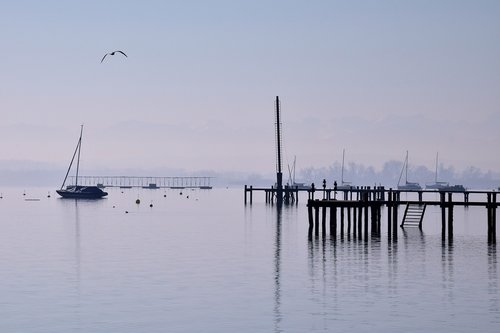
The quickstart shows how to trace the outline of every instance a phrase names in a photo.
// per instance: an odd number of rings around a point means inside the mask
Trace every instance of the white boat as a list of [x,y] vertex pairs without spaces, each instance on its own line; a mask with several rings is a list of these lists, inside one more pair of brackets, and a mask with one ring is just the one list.
[[[421,190],[422,188],[418,182],[409,182],[408,179],[408,152],[407,150],[406,155],[406,156],[401,172],[398,182],[397,186],[398,190]],[[403,170],[405,173],[405,182],[404,184],[400,184],[403,173]]]

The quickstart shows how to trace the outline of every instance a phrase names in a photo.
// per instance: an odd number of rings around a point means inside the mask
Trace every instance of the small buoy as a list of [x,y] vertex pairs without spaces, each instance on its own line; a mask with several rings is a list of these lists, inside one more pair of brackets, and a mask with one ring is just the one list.
[[153,206],[152,202],[149,206],[149,207],[153,207]]
[[114,204],[112,207],[113,208],[115,208]]
[[126,211],[124,212],[127,214],[130,212]]
[[187,195],[186,198],[189,199],[189,195]]
[[182,195],[182,192],[178,193],[181,195]]
[[134,202],[137,204],[140,204],[140,199],[138,199]]
[[166,194],[164,194],[164,197],[166,197]]

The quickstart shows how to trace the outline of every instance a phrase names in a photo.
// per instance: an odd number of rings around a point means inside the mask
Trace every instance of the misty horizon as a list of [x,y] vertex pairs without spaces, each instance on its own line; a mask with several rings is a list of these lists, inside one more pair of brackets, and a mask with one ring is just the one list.
[[[259,186],[272,186],[276,180],[276,172],[272,169],[273,165],[270,163],[269,172],[262,173],[246,170],[211,170],[207,169],[191,170],[176,168],[161,167],[145,169],[135,168],[125,168],[121,169],[101,168],[80,169],[80,176],[132,176],[155,177],[193,177],[200,176],[212,177],[211,185],[218,187],[250,185]],[[56,186],[61,183],[67,167],[43,162],[29,161],[0,161],[0,186]],[[402,171],[403,162],[392,160],[384,163],[382,168],[351,162],[346,163],[344,167],[344,180],[354,186],[366,186],[381,185],[395,188]],[[500,173],[489,170],[484,170],[472,165],[463,169],[458,169],[452,166],[440,163],[438,169],[438,181],[448,182],[452,185],[460,184],[470,188],[483,189],[498,188],[500,184]],[[340,184],[342,169],[342,161],[336,161],[332,164],[327,166],[311,166],[303,167],[297,166],[295,177],[296,182],[321,184],[323,179],[327,180],[328,186],[332,188],[334,180]],[[435,182],[435,169],[422,165],[409,164],[408,180],[418,182],[423,186]],[[286,165],[283,171],[284,184],[291,184],[293,176],[290,165]],[[69,175],[74,177],[74,171]],[[404,182],[404,174],[401,181]]]

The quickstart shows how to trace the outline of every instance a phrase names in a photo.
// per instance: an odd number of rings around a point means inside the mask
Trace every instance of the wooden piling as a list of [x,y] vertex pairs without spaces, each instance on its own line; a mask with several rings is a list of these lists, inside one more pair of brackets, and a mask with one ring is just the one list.
[[393,225],[392,229],[393,233],[393,239],[396,240],[397,240],[398,232],[397,223],[398,225],[398,206],[400,195],[399,191],[395,191],[394,193],[393,191],[393,197],[395,197],[392,203],[393,203]]
[[357,234],[356,221],[356,208],[353,208],[353,237],[355,238]]
[[351,233],[351,208],[349,207],[345,208],[347,209],[347,235],[350,235]]
[[362,237],[362,222],[363,208],[360,204],[358,207],[358,239],[361,239]]
[[492,193],[492,205],[493,203],[491,210],[492,208],[492,243],[496,243],[496,212],[497,208],[496,193]]
[[332,237],[336,237],[337,233],[337,209],[335,206],[331,206],[333,207],[330,207],[330,234],[334,236]]
[[453,213],[452,192],[448,193],[448,239],[451,240],[453,239]]
[[315,227],[314,225],[315,230],[313,231],[315,231],[315,235],[319,235],[319,208],[317,205],[315,208]]
[[363,204],[364,206],[364,226],[365,240],[368,240],[368,192],[364,193],[364,198],[365,200]]
[[323,206],[322,209],[322,231],[323,235],[326,235],[326,206]]
[[312,235],[313,227],[313,207],[310,205],[308,205],[308,212],[309,228],[308,232],[310,236]]
[[391,238],[392,230],[392,189],[390,189],[388,193],[387,212],[387,230],[389,240]]
[[340,232],[342,238],[344,235],[344,207],[340,207],[340,219],[341,217]]
[[440,193],[441,208],[441,212],[442,240],[446,239],[445,238],[446,232],[446,204],[445,199],[446,201],[445,193],[443,192]]

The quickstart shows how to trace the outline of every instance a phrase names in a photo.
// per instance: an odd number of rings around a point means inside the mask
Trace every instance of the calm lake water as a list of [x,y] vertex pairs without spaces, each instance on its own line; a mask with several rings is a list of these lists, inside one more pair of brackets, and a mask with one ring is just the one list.
[[[181,196],[179,190],[107,189],[109,197],[96,201],[77,201],[58,198],[53,189],[51,198],[47,197],[48,189],[0,189],[3,195],[0,201],[0,332],[93,332],[316,332],[500,332],[500,287],[497,248],[486,243],[486,208],[455,209],[455,235],[453,244],[442,243],[440,232],[440,212],[432,207],[427,210],[422,231],[399,229],[398,242],[388,242],[385,221],[382,217],[382,236],[365,241],[323,237],[308,240],[306,199],[304,195],[297,206],[284,207],[279,214],[276,208],[265,204],[263,194],[254,196],[253,206],[243,205],[243,189],[184,190]],[[134,204],[139,196],[141,204]]]

